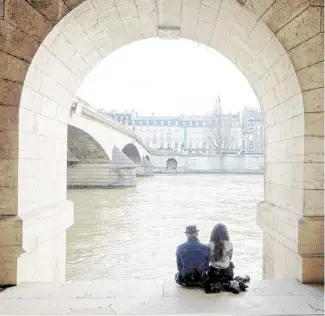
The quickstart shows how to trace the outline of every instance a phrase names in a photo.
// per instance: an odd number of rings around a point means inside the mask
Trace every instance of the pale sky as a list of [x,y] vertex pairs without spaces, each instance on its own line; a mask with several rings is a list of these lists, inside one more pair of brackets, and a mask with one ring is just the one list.
[[219,92],[224,112],[235,112],[240,111],[246,106],[259,107],[258,100],[244,75],[226,58],[214,50],[200,44],[184,39],[174,40],[146,39],[125,46],[106,57],[86,78],[80,88],[78,95],[94,106],[108,110],[129,111],[133,109],[141,115],[162,115],[167,116],[185,114],[183,115],[204,114],[210,111]]

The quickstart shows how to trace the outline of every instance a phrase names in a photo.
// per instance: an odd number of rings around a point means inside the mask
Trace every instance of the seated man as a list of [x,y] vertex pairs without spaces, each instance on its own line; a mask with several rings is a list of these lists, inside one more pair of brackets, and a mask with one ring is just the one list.
[[175,279],[178,284],[185,286],[197,286],[204,285],[207,279],[207,273],[209,266],[210,251],[208,246],[201,243],[198,238],[198,231],[195,225],[191,225],[186,227],[186,234],[188,238],[187,242],[184,243],[179,246],[178,247],[176,252],[178,273],[175,275]]

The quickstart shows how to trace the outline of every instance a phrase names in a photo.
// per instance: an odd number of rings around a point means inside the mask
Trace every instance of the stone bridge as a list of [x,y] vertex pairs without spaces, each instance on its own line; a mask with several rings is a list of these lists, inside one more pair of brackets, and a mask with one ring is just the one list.
[[[265,178],[264,201],[258,205],[257,220],[263,231],[263,253],[264,277],[275,279],[297,279],[302,282],[323,282],[324,278],[324,1],[313,0],[91,0],[0,0],[0,150],[1,154],[0,261],[0,283],[16,284],[22,281],[52,281],[65,279],[66,229],[73,224],[73,204],[67,200],[66,189],[68,124],[78,129],[85,116],[70,118],[71,105],[82,81],[100,61],[115,50],[130,43],[147,38],[156,37],[173,39],[186,38],[206,45],[217,50],[234,63],[247,79],[259,100],[265,123]],[[114,160],[112,144],[86,132],[98,142],[104,152],[96,158]],[[119,149],[131,141],[120,142]],[[82,152],[74,152],[83,158]]]
[[68,178],[67,176],[68,187],[111,187],[132,186],[136,185],[136,181],[135,176],[153,176],[153,168],[150,162],[150,155],[141,139],[135,133],[113,119],[105,115],[81,99],[77,99],[72,105],[68,125],[68,143],[67,148]]

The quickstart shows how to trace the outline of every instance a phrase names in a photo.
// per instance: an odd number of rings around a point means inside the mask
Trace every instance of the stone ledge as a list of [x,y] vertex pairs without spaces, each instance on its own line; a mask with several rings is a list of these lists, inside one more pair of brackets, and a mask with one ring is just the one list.
[[0,314],[32,314],[36,315],[49,314],[81,314],[85,315],[112,314],[128,315],[132,314],[143,315],[187,315],[191,314],[202,315],[315,315],[323,315],[324,291],[322,286],[303,285],[296,281],[252,281],[248,290],[237,295],[230,293],[206,294],[201,290],[184,289],[172,282],[158,283],[153,280],[97,280],[92,282],[91,281],[56,283],[21,283],[18,287],[9,288],[0,294]]
[[[65,231],[73,222],[73,202],[66,200],[23,213],[18,216],[1,216],[0,221],[0,284],[18,284],[21,280],[29,281],[34,280],[33,274],[36,274],[35,280],[45,281],[51,280],[56,270],[60,271],[61,279],[64,280],[65,268]],[[46,259],[49,258],[49,261],[45,262],[39,259]],[[60,234],[63,238],[59,239]]]
[[[315,217],[303,217],[303,216],[286,210],[264,201],[258,204],[257,211],[257,224],[266,232],[279,241],[288,248],[298,254],[305,256],[324,256],[324,217],[319,216]],[[315,230],[317,233],[315,236]]]
[[65,200],[60,202],[43,207],[36,210],[24,213],[19,216],[22,221],[23,243],[23,248],[25,252],[30,252],[39,247],[39,245],[43,243],[64,231],[72,225],[74,219],[73,212],[73,201]]
[[[298,247],[297,243],[298,239],[298,223],[301,217],[301,216],[292,212],[287,211],[265,201],[258,204],[257,209],[257,223],[261,229],[269,234],[278,240],[287,247],[297,253],[298,251]],[[284,234],[286,231],[286,235]]]

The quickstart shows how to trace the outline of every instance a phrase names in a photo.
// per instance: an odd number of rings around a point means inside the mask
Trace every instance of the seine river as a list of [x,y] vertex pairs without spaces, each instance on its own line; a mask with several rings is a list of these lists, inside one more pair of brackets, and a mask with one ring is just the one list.
[[136,188],[120,189],[68,190],[68,198],[75,202],[75,223],[67,232],[67,279],[72,280],[117,279],[152,279],[169,280],[173,279],[176,268],[175,252],[177,245],[185,240],[184,230],[186,225],[196,224],[200,230],[199,238],[203,242],[208,242],[210,233],[214,225],[219,222],[226,224],[229,230],[230,238],[234,245],[234,254],[235,274],[242,275],[248,274],[255,279],[262,279],[262,232],[256,224],[256,206],[263,198],[263,175],[157,175],[152,178],[138,178],[138,184]]

